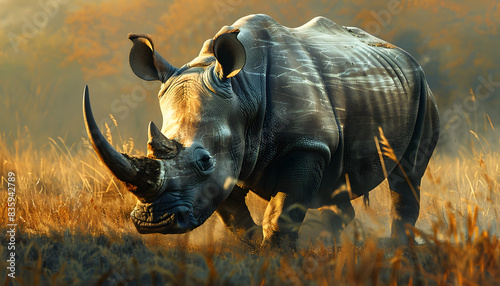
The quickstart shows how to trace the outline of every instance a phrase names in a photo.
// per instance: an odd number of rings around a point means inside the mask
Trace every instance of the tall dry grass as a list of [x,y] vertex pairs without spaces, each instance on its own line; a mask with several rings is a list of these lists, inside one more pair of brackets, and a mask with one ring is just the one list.
[[[16,174],[17,201],[16,206],[16,280],[6,277],[7,259],[0,259],[0,267],[4,285],[128,285],[196,285],[240,285],[308,284],[321,285],[494,285],[500,283],[500,180],[498,143],[471,132],[471,141],[456,156],[436,154],[433,158],[422,184],[421,215],[414,231],[419,244],[399,249],[383,242],[388,235],[390,200],[386,183],[371,193],[371,206],[367,209],[361,201],[355,200],[356,220],[345,230],[343,242],[335,247],[329,247],[318,239],[326,236],[326,230],[316,211],[309,212],[301,231],[300,250],[294,256],[275,253],[251,253],[223,228],[216,218],[212,218],[199,229],[185,235],[139,235],[128,217],[136,201],[100,162],[88,144],[78,150],[73,146],[67,146],[62,138],[50,139],[45,147],[38,148],[31,145],[28,130],[14,135],[3,135],[0,141],[0,174],[2,178],[2,231],[0,252],[3,258],[8,256],[6,231],[7,205],[6,178],[8,171]],[[251,194],[248,200],[252,214],[257,222],[261,221],[264,202]],[[114,144],[117,149],[133,154],[142,154],[134,146],[133,142],[120,140]]]

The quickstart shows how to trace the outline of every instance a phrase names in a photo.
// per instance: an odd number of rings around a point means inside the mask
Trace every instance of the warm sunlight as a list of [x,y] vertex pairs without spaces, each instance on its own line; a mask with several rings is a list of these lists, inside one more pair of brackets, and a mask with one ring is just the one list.
[[[0,0],[0,162],[1,194],[0,277],[5,285],[171,285],[436,285],[500,285],[500,117],[500,39],[500,2],[483,0],[368,1],[280,0],[276,1],[206,0],[164,1],[114,0]],[[245,187],[243,171],[265,165],[259,176],[282,175],[276,161],[284,160],[282,170],[295,169],[294,160],[287,161],[277,155],[293,141],[301,151],[317,148],[306,139],[292,137],[300,133],[322,134],[329,130],[345,150],[359,148],[359,158],[342,157],[325,177],[358,163],[366,172],[359,176],[358,189],[373,182],[366,178],[379,173],[381,182],[367,197],[352,200],[356,216],[338,239],[330,234],[332,230],[319,210],[310,208],[300,228],[296,252],[270,251],[254,241],[264,235],[252,229],[249,241],[242,241],[221,222],[224,213],[210,216],[200,227],[184,234],[140,234],[131,217],[131,211],[143,216],[145,225],[159,217],[166,221],[180,218],[163,214],[171,201],[162,197],[166,189],[181,198],[180,184],[195,185],[204,180],[215,163],[238,173],[217,178],[227,191]],[[241,52],[232,46],[217,55],[211,45],[208,56],[193,64],[203,70],[214,60],[220,74],[194,74],[188,79],[179,76],[200,52],[204,42],[248,14],[267,14],[285,27],[299,27],[319,15],[331,20],[352,38],[338,54],[346,60],[329,62],[340,72],[325,72],[317,62],[329,56],[323,49],[310,60],[298,57],[322,45],[319,37],[311,37],[286,54],[284,50],[293,40],[279,36],[257,38],[257,43],[273,43],[265,54],[257,44]],[[396,148],[414,141],[400,139],[405,130],[423,130],[403,136],[420,139],[433,133],[421,126],[437,122],[432,95],[439,110],[439,141],[422,178],[421,188],[408,188],[421,204],[417,224],[407,224],[408,237],[396,242],[391,237],[392,198],[385,164],[391,163],[409,179],[399,160],[408,152]],[[159,173],[159,179],[140,178],[159,187],[141,197],[137,185],[118,180],[102,160],[102,156],[88,136],[82,113],[82,91],[87,84],[91,88],[93,116],[103,136],[117,150],[107,159],[132,158],[131,174]],[[258,194],[252,188],[246,197],[231,199],[245,203],[257,227],[275,220],[266,200],[278,194]],[[132,71],[129,64],[130,33],[150,35],[155,43],[137,57],[144,65]],[[330,93],[339,102],[351,100],[357,122],[341,123],[351,111],[341,106],[324,108],[325,99],[315,100],[308,97],[319,90]],[[425,105],[405,105],[409,90],[427,90],[426,82],[431,89]],[[349,54],[363,37],[351,27],[357,27],[382,40],[372,38],[364,52]],[[190,161],[184,165],[179,160],[168,166],[158,153],[172,148]],[[419,63],[426,76],[407,73],[400,58]],[[355,175],[339,174],[341,185],[336,191],[352,194],[350,179]],[[251,93],[268,94],[280,94],[279,100],[257,101]],[[397,46],[407,52],[388,59],[392,52],[377,54],[374,49],[397,50]],[[237,68],[222,63],[224,59],[243,55]],[[150,122],[155,122],[166,138],[153,138]],[[201,140],[216,142],[209,153],[207,143],[193,150],[188,147]],[[419,161],[425,141],[414,148],[414,162]],[[291,189],[302,181],[291,175],[285,185]],[[378,110],[403,110],[399,117],[388,112],[369,117]],[[287,101],[295,91],[307,91],[296,102]],[[244,149],[245,153],[225,150],[228,142]],[[237,86],[214,101],[218,89]],[[279,126],[266,120],[273,116],[287,119]],[[358,97],[383,94],[388,96],[356,101]],[[162,169],[132,162],[157,162]],[[331,126],[355,126],[348,133]],[[246,211],[233,209],[227,221]],[[388,129],[373,127],[374,137],[366,127],[386,124]],[[330,87],[320,85],[325,78],[333,78]],[[269,79],[289,77],[272,86]],[[330,125],[325,109],[336,115]],[[232,133],[243,119],[251,122]],[[311,121],[322,126],[304,127],[299,125]],[[227,110],[237,105],[243,93],[241,109]],[[271,158],[260,165],[253,158]],[[279,60],[265,61],[274,52]],[[348,214],[335,205],[331,211]],[[164,85],[151,79],[172,80]],[[331,149],[329,160],[341,149]],[[278,180],[270,179],[265,184],[278,185]],[[252,76],[261,85],[249,85]],[[274,112],[256,112],[263,106]],[[176,68],[169,74],[167,62]],[[251,40],[240,38],[242,47]],[[246,78],[232,77],[240,71]],[[259,146],[255,140],[269,140]],[[403,125],[412,118],[416,124]],[[411,85],[418,75],[419,85]],[[142,71],[144,80],[135,76]],[[190,80],[197,84],[182,85]],[[364,67],[356,72],[355,65]]]

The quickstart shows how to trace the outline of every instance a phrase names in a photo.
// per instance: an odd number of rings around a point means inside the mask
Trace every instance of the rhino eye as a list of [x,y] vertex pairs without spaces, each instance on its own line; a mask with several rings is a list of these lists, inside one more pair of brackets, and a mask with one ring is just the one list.
[[210,155],[208,151],[204,150],[205,149],[197,148],[194,153],[194,157],[196,161],[197,166],[200,170],[205,171],[209,170],[214,164],[213,159]]

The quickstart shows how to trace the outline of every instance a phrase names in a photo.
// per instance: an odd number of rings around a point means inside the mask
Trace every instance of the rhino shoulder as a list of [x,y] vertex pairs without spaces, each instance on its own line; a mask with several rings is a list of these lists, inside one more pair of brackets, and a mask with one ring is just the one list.
[[232,26],[232,27],[239,28],[244,27],[250,29],[258,29],[267,28],[278,25],[281,26],[275,19],[265,14],[252,14],[241,18],[235,22]]
[[330,34],[348,34],[348,31],[342,26],[322,16],[319,16],[312,19],[308,22],[303,25],[296,28],[290,29],[297,31],[307,31],[305,32],[315,31]]

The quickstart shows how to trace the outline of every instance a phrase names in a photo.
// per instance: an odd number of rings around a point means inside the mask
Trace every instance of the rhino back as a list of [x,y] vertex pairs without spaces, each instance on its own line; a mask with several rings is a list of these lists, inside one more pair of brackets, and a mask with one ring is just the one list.
[[[418,63],[406,52],[359,29],[340,26],[325,18],[319,16],[299,28],[287,28],[266,15],[253,15],[240,20],[233,25],[241,30],[239,38],[247,49],[247,62],[242,76],[250,78],[247,82],[259,84],[251,90],[260,90],[263,98],[261,103],[264,113],[260,153],[266,158],[257,163],[256,169],[262,172],[270,163],[295,148],[315,149],[329,157],[327,186],[342,182],[346,172],[354,183],[360,182],[370,189],[378,185],[381,174],[380,162],[374,139],[381,127],[398,157],[403,155],[412,137],[416,123],[421,101],[427,97],[424,75]],[[396,164],[389,159],[386,164],[390,171]],[[359,194],[365,192],[360,183]]]

